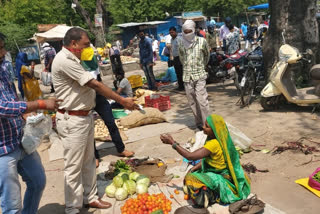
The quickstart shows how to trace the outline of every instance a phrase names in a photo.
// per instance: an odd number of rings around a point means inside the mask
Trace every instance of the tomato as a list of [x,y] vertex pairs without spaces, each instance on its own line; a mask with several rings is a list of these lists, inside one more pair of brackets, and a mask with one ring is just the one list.
[[189,200],[189,195],[184,195],[184,200]]

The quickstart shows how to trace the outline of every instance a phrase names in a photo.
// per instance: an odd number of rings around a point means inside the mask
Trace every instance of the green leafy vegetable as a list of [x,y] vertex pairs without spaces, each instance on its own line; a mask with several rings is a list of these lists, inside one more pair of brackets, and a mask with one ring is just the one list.
[[130,166],[126,164],[123,160],[118,160],[115,165],[114,175],[116,176],[117,175],[122,172],[128,173],[132,173],[130,172],[132,171]]

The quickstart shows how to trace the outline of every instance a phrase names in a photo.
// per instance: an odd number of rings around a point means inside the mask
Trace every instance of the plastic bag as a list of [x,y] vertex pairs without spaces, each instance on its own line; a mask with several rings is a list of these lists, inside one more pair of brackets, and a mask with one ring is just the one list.
[[37,148],[40,144],[42,137],[49,134],[52,128],[52,120],[50,116],[46,116],[42,113],[32,116],[27,117],[26,126],[25,124],[24,130],[24,134],[22,140],[22,146],[27,154],[32,154]]
[[239,147],[244,150],[249,148],[252,143],[252,140],[245,135],[245,134],[235,127],[228,123],[226,123],[231,137],[234,144],[234,145]]
[[41,80],[43,84],[43,85],[48,86],[50,86],[52,83],[51,73],[49,72],[44,71],[42,72],[41,73]]
[[316,174],[320,171],[320,167],[316,169],[309,177],[308,185],[313,188],[320,191],[320,183],[313,178],[315,174]]

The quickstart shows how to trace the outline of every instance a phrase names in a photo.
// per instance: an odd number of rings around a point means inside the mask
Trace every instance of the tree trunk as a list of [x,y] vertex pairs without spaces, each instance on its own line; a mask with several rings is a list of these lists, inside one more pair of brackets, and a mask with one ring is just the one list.
[[[297,48],[302,52],[309,48],[313,51],[316,57],[319,43],[319,36],[317,20],[316,21],[317,0],[306,0],[302,1],[298,0],[269,0],[269,4],[271,15],[268,32],[265,41],[263,45],[263,49],[265,69],[269,72],[273,64],[278,58],[278,52],[280,47],[283,43],[281,32],[285,29],[285,37],[286,43]],[[304,69],[303,73],[307,73]],[[300,71],[302,70],[300,66]]]
[[76,10],[81,16],[88,26],[89,30],[95,37],[95,46],[98,47],[104,47],[105,43],[105,35],[104,37],[106,30],[105,24],[106,18],[105,20],[106,15],[106,11],[104,5],[103,0],[96,0],[96,13],[98,14],[102,14],[103,16],[103,27],[95,27],[94,21],[91,20],[90,15],[80,4],[78,0],[73,0],[73,3],[76,4]]

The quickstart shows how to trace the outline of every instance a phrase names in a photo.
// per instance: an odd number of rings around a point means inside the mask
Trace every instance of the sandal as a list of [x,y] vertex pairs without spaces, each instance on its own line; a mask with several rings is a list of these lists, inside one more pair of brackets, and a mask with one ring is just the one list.
[[255,195],[250,198],[233,203],[229,205],[229,212],[232,214],[255,214],[261,212],[263,209],[264,211],[265,203],[258,199],[256,195]]

